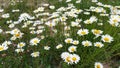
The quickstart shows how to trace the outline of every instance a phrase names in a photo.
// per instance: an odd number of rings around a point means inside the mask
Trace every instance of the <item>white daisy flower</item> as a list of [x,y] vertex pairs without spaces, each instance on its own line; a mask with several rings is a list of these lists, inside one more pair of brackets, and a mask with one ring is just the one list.
[[40,41],[40,39],[38,38],[34,38],[30,40],[30,45],[37,45]]
[[31,53],[31,56],[34,57],[39,57],[40,52],[39,54],[39,52],[35,52]]
[[111,42],[113,41],[113,37],[109,36],[111,35],[105,34],[107,35],[102,35],[101,41],[102,40],[104,42],[112,43]]
[[73,39],[72,38],[69,38],[65,39],[65,42],[68,43],[72,43],[73,41]]
[[45,51],[46,50],[50,50],[50,47],[48,46],[44,46]]
[[103,67],[102,63],[98,62],[95,62],[95,68],[103,68]]
[[87,40],[86,41],[82,41],[82,45],[84,45],[84,47],[92,46],[92,42]]
[[17,48],[21,48],[25,46],[25,43],[24,42],[20,42],[17,46]]
[[0,51],[7,50],[8,48],[8,46],[6,45],[0,45]]
[[69,52],[75,52],[77,48],[77,46],[70,46],[68,49]]
[[21,49],[15,49],[15,52],[20,53],[20,52],[24,52],[24,49],[20,48]]
[[56,46],[56,49],[59,49],[63,47],[63,46],[64,45],[60,44]]
[[97,36],[101,35],[103,32],[103,31],[95,29],[92,29],[92,33]]
[[76,54],[73,54],[71,58],[72,62],[76,64],[80,61],[80,57]]
[[89,33],[88,29],[81,29],[79,30],[78,30],[77,34],[81,36],[86,35]]
[[104,44],[100,42],[96,42],[95,44],[94,42],[94,46],[99,47],[100,48],[104,46]]
[[79,43],[79,41],[77,40],[73,40],[72,44],[74,45],[78,45]]

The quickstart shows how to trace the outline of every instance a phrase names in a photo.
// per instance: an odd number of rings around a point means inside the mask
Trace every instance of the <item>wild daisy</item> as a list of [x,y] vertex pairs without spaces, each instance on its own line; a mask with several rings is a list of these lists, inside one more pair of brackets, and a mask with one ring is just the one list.
[[105,34],[107,35],[102,35],[101,41],[102,40],[104,42],[112,43],[111,42],[113,41],[113,37],[109,36],[111,35]]
[[64,45],[60,44],[56,46],[56,49],[59,49],[63,47],[63,46]]
[[92,33],[97,36],[101,35],[103,32],[103,31],[95,29],[92,29]]
[[69,52],[75,52],[77,47],[78,46],[70,46],[68,49]]
[[76,64],[80,61],[80,59],[79,55],[75,54],[72,54],[71,61]]
[[50,50],[50,47],[48,46],[44,46],[45,51],[46,50]]
[[8,46],[6,45],[0,45],[0,51],[7,50],[8,48]]
[[77,34],[80,36],[83,36],[88,34],[89,33],[88,29],[82,29],[78,30]]
[[95,68],[103,68],[103,67],[102,63],[98,62],[95,62]]
[[73,27],[77,26],[76,27],[80,24],[77,22],[71,22],[71,26]]
[[92,46],[92,42],[87,40],[86,41],[82,41],[82,45],[84,45],[84,47]]
[[96,42],[95,44],[94,42],[94,46],[99,47],[100,48],[104,46],[104,44],[100,42]]
[[39,57],[40,52],[39,54],[39,52],[35,52],[31,53],[31,56],[34,57]]
[[36,38],[31,39],[30,41],[30,45],[37,45],[40,41],[40,39],[36,37]]
[[56,25],[57,24],[53,21],[49,21],[45,23],[47,26],[52,27]]
[[72,56],[72,54],[70,54],[67,52],[63,52],[61,55],[61,57],[66,63],[71,64],[72,64],[71,58]]
[[20,48],[19,49],[15,49],[15,52],[20,53],[20,52],[24,52],[24,49]]
[[72,43],[73,41],[73,39],[71,38],[67,38],[66,40],[65,38],[65,43]]
[[25,43],[24,42],[20,42],[17,46],[17,48],[21,48],[25,46]]
[[72,44],[74,45],[78,45],[79,43],[79,41],[77,40],[73,40]]

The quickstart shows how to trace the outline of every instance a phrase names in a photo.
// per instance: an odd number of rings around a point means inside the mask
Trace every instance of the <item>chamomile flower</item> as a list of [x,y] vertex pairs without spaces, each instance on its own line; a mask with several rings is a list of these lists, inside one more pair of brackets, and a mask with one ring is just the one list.
[[81,0],[77,0],[76,3],[81,3]]
[[99,47],[100,48],[104,46],[104,44],[100,42],[96,42],[95,44],[94,42],[94,46]]
[[39,52],[35,52],[31,53],[31,56],[34,57],[39,57],[40,52],[39,54]]
[[55,6],[49,6],[50,9],[55,9]]
[[17,48],[21,48],[25,46],[25,43],[24,42],[20,42],[17,46]]
[[73,40],[72,44],[74,45],[78,45],[79,43],[79,41],[77,40]]
[[71,61],[76,64],[80,61],[80,59],[79,55],[75,54],[73,54],[71,58]]
[[101,41],[102,40],[104,42],[112,43],[111,42],[113,41],[113,37],[109,36],[111,35],[105,34],[107,35],[102,35]]
[[118,26],[120,21],[120,16],[118,15],[111,15],[110,18],[109,23],[113,26]]
[[3,51],[8,49],[8,46],[6,45],[0,45],[0,51]]
[[19,32],[13,35],[13,36],[17,38],[21,38],[23,34],[24,33]]
[[5,18],[9,18],[10,16],[10,14],[8,13],[4,14],[0,17]]
[[40,39],[36,37],[36,38],[31,39],[30,42],[31,45],[37,45],[40,41]]
[[15,49],[15,52],[20,53],[20,52],[24,52],[24,49],[20,48],[19,49]]
[[73,39],[71,38],[67,38],[66,40],[65,38],[65,43],[72,43],[73,41]]
[[82,41],[82,45],[84,45],[84,47],[92,46],[92,42],[87,40],[86,41]]
[[61,57],[66,63],[71,64],[72,64],[71,58],[72,56],[72,54],[70,54],[67,52],[63,52],[61,55]]
[[97,36],[101,35],[103,32],[103,31],[95,29],[92,29],[92,33]]
[[66,2],[71,2],[73,0],[66,0]]
[[50,50],[50,47],[48,46],[44,46],[45,51],[46,50]]
[[63,52],[61,55],[61,57],[66,63],[71,64],[75,64],[73,63],[77,64],[79,62],[80,58],[77,54],[71,54],[67,52]]
[[97,18],[95,16],[91,16],[90,19],[85,20],[84,23],[87,24],[92,24],[92,23],[97,21]]
[[61,58],[65,59],[69,54],[68,52],[64,52],[61,54]]
[[4,45],[9,45],[13,43],[10,41],[5,41],[1,44]]
[[63,46],[64,45],[60,44],[56,46],[56,49],[59,49],[63,47]]
[[70,46],[68,49],[69,52],[75,52],[77,47],[78,46]]
[[80,36],[83,36],[88,34],[89,33],[88,29],[82,29],[78,30],[77,34]]
[[95,68],[103,68],[103,67],[102,63],[98,62],[95,62]]
[[20,30],[16,28],[14,29],[10,32],[12,35],[13,35],[19,32],[20,32]]
[[79,23],[77,22],[71,22],[71,26],[74,27],[79,25]]
[[96,0],[92,0],[92,2],[99,2]]
[[55,21],[49,21],[45,23],[47,26],[52,27],[56,25]]
[[65,16],[63,16],[61,17],[60,18],[61,21],[66,21],[67,19],[67,17]]

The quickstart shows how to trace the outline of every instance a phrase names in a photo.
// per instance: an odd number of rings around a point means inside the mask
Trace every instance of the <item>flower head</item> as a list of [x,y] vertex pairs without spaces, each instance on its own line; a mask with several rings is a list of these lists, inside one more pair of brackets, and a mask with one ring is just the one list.
[[91,41],[85,40],[87,41],[82,41],[82,45],[84,45],[84,47],[92,46],[92,45]]
[[111,42],[113,41],[113,37],[109,36],[111,35],[105,34],[107,35],[102,35],[102,39],[100,39],[104,42],[112,43]]
[[77,34],[81,36],[87,35],[89,33],[88,30],[89,29],[82,29],[78,30]]
[[30,56],[34,57],[38,57],[40,53],[38,52],[34,52],[30,54],[32,55]]
[[95,62],[95,68],[103,68],[103,67],[102,63],[98,62]]

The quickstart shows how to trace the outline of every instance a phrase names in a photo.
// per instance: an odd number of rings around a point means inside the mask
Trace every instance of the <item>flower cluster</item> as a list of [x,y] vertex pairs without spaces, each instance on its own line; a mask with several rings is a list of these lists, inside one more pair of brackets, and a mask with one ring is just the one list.
[[[119,21],[120,23],[120,16],[117,14],[120,14],[120,12],[118,13],[119,10],[113,6],[104,4],[101,3],[96,0],[92,0],[92,3],[95,3],[97,6],[98,7],[92,6],[88,8],[79,8],[74,5],[74,3],[72,3],[72,0],[66,0],[66,6],[63,6],[57,7],[53,5],[48,4],[44,4],[36,9],[32,11],[32,14],[27,13],[21,13],[18,17],[14,18],[18,20],[16,20],[12,19],[10,13],[6,13],[2,14],[1,18],[6,20],[7,29],[5,30],[0,27],[0,34],[4,36],[5,34],[6,36],[6,41],[1,44],[0,47],[0,52],[7,50],[9,49],[7,48],[13,49],[16,53],[21,55],[24,54],[28,53],[30,57],[38,57],[45,52],[55,52],[60,51],[61,56],[59,55],[62,59],[65,62],[72,65],[72,64],[76,64],[79,63],[82,58],[80,55],[81,54],[77,54],[80,49],[80,47],[86,48],[95,47],[101,49],[103,48],[101,47],[107,46],[113,42],[114,40],[113,35],[104,31],[104,26],[106,26],[106,23],[109,24],[115,27],[116,27],[120,26]],[[95,64],[95,68],[103,68],[103,66],[100,62],[96,62]],[[22,10],[16,9],[14,9],[10,12],[15,13],[19,12]],[[75,4],[79,5],[81,2],[81,0],[76,0],[75,3]],[[103,21],[101,17],[105,17],[103,16],[107,17],[106,22]],[[109,8],[110,12],[109,14],[105,8]],[[0,12],[4,12],[5,11],[1,9]],[[41,52],[41,50],[46,50],[43,52]],[[116,10],[113,11],[114,7]],[[61,3],[62,0],[60,0]],[[43,54],[46,55],[46,54],[47,53]],[[98,15],[93,15],[96,14]],[[52,50],[54,51],[49,51]],[[110,18],[109,16],[110,14]],[[85,15],[85,19],[84,17]]]

